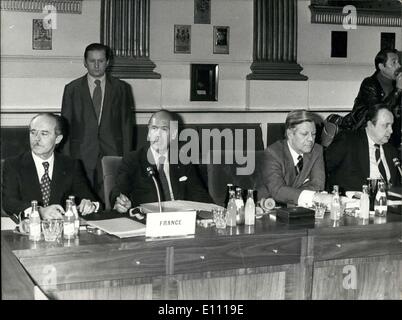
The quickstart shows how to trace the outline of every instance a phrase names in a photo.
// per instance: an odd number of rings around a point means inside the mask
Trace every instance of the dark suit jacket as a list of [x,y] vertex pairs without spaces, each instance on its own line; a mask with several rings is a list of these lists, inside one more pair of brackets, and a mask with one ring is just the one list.
[[[158,201],[157,194],[152,178],[147,175],[147,167],[152,166],[157,173],[156,166],[149,163],[147,156],[148,147],[144,147],[136,151],[133,151],[123,158],[116,180],[116,185],[111,194],[111,204],[114,205],[116,198],[120,192],[124,194],[130,198],[133,207],[138,206],[139,204]],[[204,186],[198,173],[193,165],[170,164],[169,168],[170,174],[170,180],[175,200],[185,200],[214,203]]]
[[[363,184],[367,184],[367,179],[370,174],[369,153],[368,140],[365,129],[354,131],[344,131],[337,135],[332,143],[326,151],[326,166],[328,178],[328,189],[332,189],[332,185],[339,185],[342,191],[361,191]],[[391,176],[391,183],[394,185],[400,185],[397,170],[393,164],[392,159],[399,156],[396,149],[388,143],[383,145],[383,148]]]
[[73,81],[65,86],[63,97],[61,114],[68,122],[69,126],[68,135],[63,142],[64,144],[63,152],[75,159],[82,159],[86,170],[94,170],[99,156],[121,156],[130,152],[133,148],[132,144],[133,138],[133,124],[132,115],[134,103],[131,88],[128,84],[120,80],[107,75],[106,80],[103,106],[100,125],[98,127],[98,122],[91,98],[87,80],[87,75]]
[[257,185],[258,199],[262,198],[273,197],[275,201],[287,204],[297,204],[298,199],[302,190],[308,190],[319,191],[324,189],[325,185],[325,173],[323,157],[323,149],[321,145],[315,144],[311,152],[303,154],[303,168],[299,175],[296,176],[295,168],[291,154],[286,139],[276,142],[267,148],[264,154],[261,164],[257,170],[259,169]]
[[389,142],[397,148],[400,146],[401,140],[401,119],[402,97],[402,92],[397,90],[394,82],[393,90],[387,95],[382,87],[380,82],[378,79],[378,71],[363,80],[353,106],[352,112],[345,116],[343,126],[347,129],[354,129],[352,130],[363,129],[365,126],[365,116],[369,107],[369,106],[381,103],[388,105],[392,111],[394,115],[393,133]]
[[[22,211],[31,206],[31,200],[37,200],[39,205],[42,205],[42,195],[40,189],[40,184],[35,165],[31,152],[27,152],[15,157],[6,159],[4,163],[3,176],[3,192],[2,196],[3,204],[3,209],[9,214],[17,214]],[[96,199],[89,187],[88,182],[79,161],[74,160],[67,156],[55,153],[53,171],[51,185],[51,191],[49,204],[61,204],[64,208],[65,202],[69,195],[74,195],[78,205],[83,198],[96,201]]]

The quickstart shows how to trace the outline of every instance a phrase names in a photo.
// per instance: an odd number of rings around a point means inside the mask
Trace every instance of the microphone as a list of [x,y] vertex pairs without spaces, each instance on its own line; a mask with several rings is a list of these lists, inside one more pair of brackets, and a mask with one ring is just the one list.
[[275,200],[272,198],[266,198],[268,199],[262,198],[259,202],[259,203],[261,207],[264,211],[268,211],[274,209],[276,205]]
[[158,184],[155,178],[155,173],[154,169],[150,166],[146,168],[148,176],[150,176],[153,180],[157,193],[159,209],[160,214],[162,211],[161,203],[160,192]]
[[393,158],[393,161],[394,165],[398,170],[401,176],[402,176],[402,172],[401,163],[399,159],[397,158]]

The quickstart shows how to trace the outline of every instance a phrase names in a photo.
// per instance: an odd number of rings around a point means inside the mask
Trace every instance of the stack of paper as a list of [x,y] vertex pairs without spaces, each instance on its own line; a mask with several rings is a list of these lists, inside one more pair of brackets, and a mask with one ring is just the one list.
[[145,225],[141,223],[135,221],[128,218],[114,218],[116,219],[111,219],[91,221],[87,221],[88,225],[95,227],[104,231],[112,235],[114,235],[120,238],[124,238],[137,236],[141,236],[145,235]]
[[1,230],[14,230],[17,225],[16,224],[11,218],[7,217],[1,217]]

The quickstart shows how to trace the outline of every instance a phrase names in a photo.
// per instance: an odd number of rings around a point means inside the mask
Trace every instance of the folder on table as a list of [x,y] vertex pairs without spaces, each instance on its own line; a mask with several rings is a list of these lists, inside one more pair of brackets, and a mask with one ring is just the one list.
[[130,237],[141,236],[145,235],[145,225],[131,219],[122,217],[124,218],[120,218],[101,220],[91,221],[87,221],[88,225],[92,226],[104,231],[109,234],[114,235],[120,238],[125,238]]

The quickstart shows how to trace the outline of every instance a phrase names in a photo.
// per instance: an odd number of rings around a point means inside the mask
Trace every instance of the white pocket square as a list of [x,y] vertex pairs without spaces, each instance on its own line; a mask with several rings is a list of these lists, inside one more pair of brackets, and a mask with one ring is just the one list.
[[179,178],[179,182],[182,182],[187,180],[188,179],[187,176],[183,176]]
[[303,183],[304,184],[310,181],[309,177],[308,179],[307,177]]

